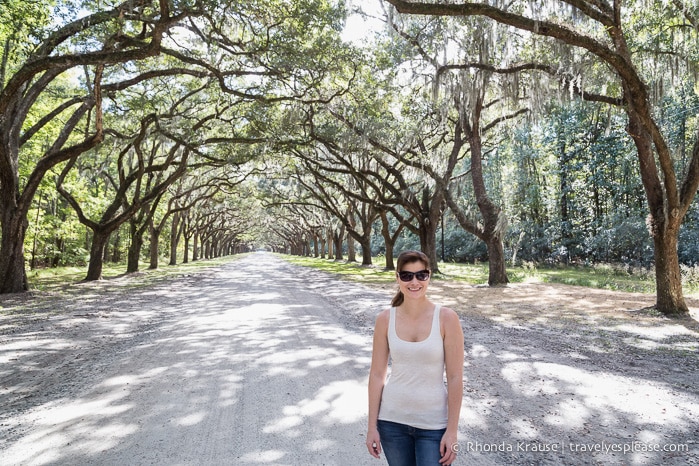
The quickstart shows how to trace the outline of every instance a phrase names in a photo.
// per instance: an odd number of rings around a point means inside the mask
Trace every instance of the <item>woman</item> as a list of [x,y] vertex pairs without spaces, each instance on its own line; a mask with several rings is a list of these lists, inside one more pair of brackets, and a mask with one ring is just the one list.
[[[453,310],[433,304],[426,295],[430,277],[429,257],[419,251],[404,251],[397,259],[397,281],[399,289],[392,301],[392,307],[381,312],[376,319],[374,334],[372,360],[368,386],[369,404],[369,419],[366,444],[370,454],[378,459],[382,450],[390,466],[426,466],[449,465],[455,460],[458,449],[457,434],[463,391],[464,338],[459,318]],[[389,355],[391,359],[391,375],[387,382]],[[447,383],[445,390],[444,377],[445,370]]]

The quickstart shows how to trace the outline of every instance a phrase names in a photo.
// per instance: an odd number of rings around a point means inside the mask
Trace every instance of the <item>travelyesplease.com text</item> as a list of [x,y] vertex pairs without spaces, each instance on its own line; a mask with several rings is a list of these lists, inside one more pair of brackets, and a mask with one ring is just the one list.
[[486,453],[491,452],[537,452],[546,453],[550,452],[557,453],[569,452],[576,453],[620,453],[625,454],[643,452],[689,452],[689,445],[680,443],[674,444],[659,444],[639,442],[607,443],[608,442],[595,443],[557,442],[552,443],[520,441],[514,442],[503,442],[493,443],[467,442],[455,446],[457,451]]

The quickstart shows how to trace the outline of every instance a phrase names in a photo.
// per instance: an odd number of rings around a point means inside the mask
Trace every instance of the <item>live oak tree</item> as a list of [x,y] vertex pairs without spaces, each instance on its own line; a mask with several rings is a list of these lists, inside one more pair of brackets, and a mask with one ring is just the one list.
[[[497,145],[498,138],[485,138],[529,110],[521,104],[525,99],[511,77],[537,67],[531,64],[520,65],[516,67],[495,67],[490,63],[500,63],[508,48],[502,28],[490,28],[488,34],[462,35],[461,29],[484,30],[487,26],[481,21],[471,19],[468,25],[448,25],[446,19],[437,18],[417,19],[410,16],[399,24],[393,20],[390,26],[411,46],[414,54],[421,58],[427,70],[422,71],[434,88],[434,104],[442,118],[450,119],[456,127],[451,138],[452,148],[445,157],[447,170],[441,173],[434,170],[431,164],[420,164],[421,168],[434,179],[437,189],[444,191],[445,203],[450,207],[461,227],[484,242],[487,248],[489,271],[488,283],[492,286],[505,284],[509,282],[506,271],[503,240],[508,222],[502,208],[490,196],[486,187],[484,169],[487,153]],[[464,178],[470,179],[471,188],[480,217],[470,215],[472,208],[464,209],[457,193],[463,191]],[[453,171],[464,156],[463,152],[468,152],[470,164],[461,175]]]
[[[684,166],[678,167],[668,136],[661,130],[654,104],[664,88],[670,87],[676,76],[696,76],[699,41],[699,6],[682,0],[667,2],[640,1],[619,2],[576,0],[552,0],[535,4],[525,1],[483,3],[421,2],[402,0],[385,0],[403,14],[459,17],[482,16],[535,36],[554,40],[559,47],[559,53],[549,55],[550,63],[565,70],[574,77],[566,83],[571,93],[585,99],[605,95],[597,100],[611,104],[618,102],[628,116],[627,130],[636,147],[639,167],[649,209],[648,225],[654,244],[656,276],[656,308],[666,315],[681,315],[689,313],[683,294],[678,255],[678,238],[680,227],[699,187],[699,138],[695,138],[691,154]],[[587,76],[594,73],[605,76],[607,80]]]
[[[96,219],[91,219],[78,200],[63,184],[64,178],[74,167],[78,159],[74,157],[66,164],[57,180],[57,189],[74,209],[80,221],[93,232],[89,263],[86,280],[97,280],[102,278],[104,248],[111,234],[141,209],[143,205],[156,201],[170,185],[185,173],[191,152],[190,148],[175,143],[161,150],[156,138],[151,133],[151,126],[157,125],[157,117],[150,115],[142,119],[140,131],[132,138],[132,142],[121,148],[116,155],[116,162],[113,173],[104,170],[96,175],[106,177],[106,185],[109,189],[106,196],[110,201],[102,212],[97,213]],[[104,148],[108,153],[111,147],[107,144]]]
[[[381,72],[374,73],[367,67],[359,66],[353,85],[347,93],[327,104],[311,106],[297,119],[303,128],[305,144],[296,151],[296,158],[304,162],[305,170],[315,175],[316,185],[328,183],[349,205],[349,209],[332,208],[327,210],[347,231],[348,235],[361,244],[363,265],[371,264],[371,242],[373,223],[380,218],[382,222],[381,232],[384,239],[386,269],[394,269],[393,246],[403,228],[412,228],[414,233],[419,234],[415,215],[403,207],[407,192],[411,192],[411,183],[405,180],[400,166],[396,166],[382,151],[372,146],[366,134],[379,134],[386,138],[394,138],[393,118],[387,110],[392,101],[391,94],[387,89],[386,82],[380,79]],[[310,189],[309,193],[321,194],[318,189]],[[399,225],[391,231],[393,223]],[[331,246],[332,238],[326,242]]]
[[[379,210],[375,207],[377,195],[365,180],[354,177],[340,166],[335,164],[332,157],[326,157],[332,149],[321,146],[309,150],[296,152],[298,158],[302,160],[303,170],[296,173],[295,178],[307,191],[314,205],[320,209],[326,211],[341,222],[349,236],[348,241],[351,246],[353,239],[359,243],[362,249],[362,265],[372,265],[371,249],[372,227],[374,222],[379,216]],[[367,158],[344,152],[340,158],[361,171],[362,164],[369,163]],[[353,261],[351,247],[348,260]]]
[[309,255],[311,250],[308,245],[314,241],[313,253],[322,243],[323,250],[318,254],[325,258],[325,249],[327,245],[328,258],[333,258],[333,249],[330,229],[332,228],[329,214],[313,205],[309,200],[309,194],[298,182],[294,175],[299,165],[297,158],[287,153],[275,153],[268,156],[264,162],[265,171],[264,176],[258,178],[256,186],[257,195],[265,212],[262,216],[262,223],[267,231],[266,242],[275,252],[284,252],[299,255]]
[[[371,100],[377,90],[365,85],[363,91],[353,90],[352,104],[332,105],[329,112],[354,131],[359,139],[353,148],[347,145],[348,137],[338,130],[328,131],[329,137],[316,131],[312,136],[334,154],[340,169],[358,179],[372,178],[381,191],[394,194],[385,198],[379,205],[398,205],[413,216],[414,222],[400,222],[420,237],[422,250],[437,264],[436,232],[440,225],[439,220],[447,204],[454,210],[461,225],[468,231],[482,239],[488,245],[490,270],[489,283],[493,285],[507,283],[502,239],[506,222],[501,209],[489,198],[485,188],[482,166],[483,150],[482,133],[490,131],[520,112],[504,115],[500,110],[490,123],[482,123],[484,109],[493,107],[492,102],[485,103],[488,79],[481,78],[494,72],[490,69],[476,69],[476,76],[470,79],[462,79],[469,65],[461,67],[456,78],[451,77],[449,68],[433,58],[439,51],[434,36],[442,32],[434,20],[429,24],[412,22],[404,28],[392,23],[400,38],[382,45],[385,50],[391,50],[390,58],[376,60],[388,62],[393,69],[410,69],[402,77],[385,71],[386,80],[381,86],[388,88],[387,82],[395,81],[394,88]],[[455,168],[459,166],[469,150],[471,154],[471,178],[483,222],[473,221],[465,215],[452,193]],[[389,176],[375,174],[345,161],[353,159],[352,152],[373,151],[377,167],[383,165]],[[392,207],[393,217],[400,218],[399,210]],[[437,88],[440,98],[434,98],[432,90]],[[363,77],[362,84],[376,78]],[[451,78],[445,87],[443,75]],[[395,96],[403,94],[403,102]],[[382,124],[379,115],[386,115]],[[494,97],[495,102],[506,100]],[[382,76],[381,71],[371,75]]]
[[[293,112],[287,112],[284,106],[305,105],[328,102],[345,92],[351,82],[357,54],[338,40],[344,11],[323,0],[308,2],[276,2],[245,4],[227,9],[219,15],[206,17],[208,28],[201,27],[198,21],[193,21],[190,28],[193,36],[199,40],[199,50],[185,54],[189,63],[216,62],[207,68],[216,76],[222,93],[230,95],[232,99],[249,100],[268,105],[268,109],[245,115],[241,120],[248,120],[251,128],[257,128],[260,137],[267,137],[267,145],[258,151],[261,157],[285,151],[288,144],[293,144],[298,135],[293,121]],[[183,60],[181,50],[172,56]],[[292,115],[289,120],[279,119],[280,115]]]
[[[197,240],[195,261],[199,257],[212,258],[230,254],[249,251],[252,240],[260,234],[259,230],[260,206],[252,195],[248,186],[236,186],[234,190],[227,193],[220,191],[209,198],[203,200],[191,209],[192,215],[188,217],[186,222],[173,222],[171,226],[171,264],[178,262],[174,257],[177,251],[176,245],[178,240],[173,237],[182,235],[187,227],[194,227]],[[184,220],[185,216],[180,219]]]
[[[295,148],[294,155],[282,166],[277,166],[267,172],[264,182],[258,186],[266,210],[267,226],[277,238],[273,242],[277,250],[289,251],[293,254],[308,255],[325,258],[332,259],[337,259],[337,242],[342,240],[337,230],[342,223],[335,214],[318,202],[318,194],[314,195],[308,188],[312,182],[313,176],[303,170],[304,162],[298,159],[299,151]],[[328,187],[325,191],[332,190],[333,195],[337,193],[334,188]]]
[[[211,176],[219,168],[203,167],[195,170],[191,170],[167,190],[166,202],[162,202],[161,213],[157,217],[151,208],[142,228],[147,228],[150,233],[149,269],[157,269],[159,260],[159,244],[160,236],[168,222],[171,221],[172,228],[178,233],[170,237],[179,240],[180,236],[184,238],[184,250],[183,263],[189,262],[190,243],[198,231],[194,217],[198,213],[197,207],[212,199],[220,190],[216,176]],[[171,246],[170,260],[176,262],[177,240]],[[195,253],[194,260],[198,258]]]
[[[428,233],[420,229],[420,215],[423,211],[421,200],[413,194],[423,184],[405,175],[407,166],[386,153],[391,151],[368,135],[366,128],[372,126],[369,118],[361,123],[352,123],[347,117],[332,109],[327,109],[325,125],[319,125],[315,114],[309,121],[309,137],[320,146],[319,152],[325,156],[321,159],[300,154],[300,158],[306,161],[306,169],[320,178],[319,183],[333,184],[351,204],[361,225],[361,229],[355,229],[349,218],[340,219],[353,237],[363,246],[363,266],[372,263],[366,255],[371,249],[371,233],[373,221],[382,219],[382,234],[386,251],[386,269],[394,269],[393,256],[393,245],[403,228],[407,228],[423,239]],[[390,233],[391,220],[396,220],[398,227]],[[385,134],[389,127],[383,126],[376,132]],[[337,182],[338,176],[346,181]],[[434,271],[439,271],[435,261]],[[429,251],[429,247],[425,246],[424,250]],[[337,120],[334,125],[330,121]]]
[[[139,60],[158,54],[163,40],[170,29],[185,17],[199,14],[198,5],[185,5],[183,9],[172,9],[169,1],[128,0],[112,9],[89,14],[51,30],[46,29],[33,48],[19,53],[6,45],[2,58],[4,79],[0,83],[0,217],[2,236],[0,246],[0,292],[5,293],[27,290],[26,272],[24,266],[24,241],[27,224],[27,214],[41,181],[49,170],[59,164],[79,156],[97,146],[104,138],[102,123],[103,75],[105,66]],[[29,119],[36,105],[51,91],[51,84],[70,69],[92,68],[93,83],[78,93],[68,95],[49,112],[33,121]],[[51,134],[41,134],[47,141],[41,154],[35,158],[25,178],[20,177],[19,167],[29,163],[19,158],[28,156],[25,149],[31,140],[51,122],[59,118],[63,121],[62,129]],[[19,65],[9,67],[7,57],[11,55]]]
[[[256,2],[200,1],[182,2],[130,0],[102,12],[100,4],[82,2],[74,10],[59,2],[56,27],[45,21],[32,37],[34,47],[20,48],[26,41],[11,34],[29,21],[21,21],[22,2],[11,1],[14,26],[0,30],[3,47],[0,89],[0,219],[2,229],[0,252],[0,292],[22,291],[27,288],[23,246],[27,224],[27,213],[39,186],[48,171],[97,147],[104,140],[103,113],[112,111],[121,104],[118,100],[104,108],[103,99],[145,80],[166,76],[187,75],[202,78],[212,77],[229,105],[246,101],[269,102],[297,100],[327,101],[347,88],[347,78],[328,78],[336,68],[352,62],[346,48],[337,46],[344,10],[325,0],[292,3],[274,0]],[[94,79],[67,93],[55,85],[58,79],[85,68]],[[139,73],[138,62],[157,56],[169,57],[169,63]],[[48,111],[39,110],[39,104],[49,101],[54,92],[62,98]],[[253,118],[253,122],[262,133],[266,126],[264,119]],[[48,3],[36,2],[41,12],[49,11]],[[59,120],[63,126],[53,131],[45,130]],[[327,83],[322,93],[315,92],[320,83]],[[215,99],[208,104],[217,109],[221,101]],[[230,117],[231,128],[239,120]],[[80,19],[61,21],[72,16]]]
[[[314,219],[317,213],[310,205],[297,203],[273,204],[265,203],[269,221],[266,227],[277,237],[272,243],[276,251],[305,256],[310,254],[309,242],[313,238],[317,238],[316,229],[318,225]],[[334,259],[333,249],[331,239],[328,243],[328,259]],[[328,227],[327,223],[323,221],[324,228]]]
[[[435,272],[439,272],[436,248],[436,233],[443,207],[444,191],[435,187],[422,169],[433,161],[433,154],[442,150],[444,130],[439,123],[429,119],[430,113],[415,110],[417,99],[405,97],[403,101],[393,100],[397,95],[382,94],[386,84],[374,100],[383,103],[377,106],[370,102],[374,94],[369,90],[357,93],[351,98],[358,103],[326,106],[325,110],[347,128],[320,130],[321,125],[316,124],[310,132],[313,139],[328,148],[328,153],[334,155],[337,167],[358,180],[361,186],[367,184],[378,197],[375,202],[377,206],[376,212],[380,215],[381,210],[388,209],[397,220],[420,238],[420,247],[430,258]],[[370,154],[373,163],[353,165],[351,154]],[[400,118],[393,116],[390,106],[394,105],[404,108],[405,116]],[[352,145],[347,144],[354,138]]]
[[[206,84],[189,87],[184,86],[184,80],[180,77],[179,81],[171,84],[173,88],[184,87],[184,95],[178,95],[171,89],[173,103],[164,115],[158,130],[163,134],[154,133],[153,137],[159,146],[186,147],[192,154],[182,177],[172,180],[173,184],[153,201],[166,203],[161,216],[156,220],[157,205],[144,205],[141,212],[140,227],[134,231],[142,235],[149,228],[151,232],[150,268],[156,268],[158,260],[158,238],[169,218],[182,229],[173,238],[177,240],[183,235],[185,239],[185,261],[188,260],[189,241],[196,229],[191,227],[191,212],[197,205],[221,193],[225,195],[252,174],[259,173],[258,169],[246,164],[259,156],[258,146],[268,142],[270,138],[249,126],[255,126],[253,114],[257,114],[256,102],[242,101],[221,96],[216,86]],[[130,253],[130,265],[127,271],[132,271],[136,268],[140,248],[134,248]],[[178,241],[171,241],[171,266],[176,264],[176,249]],[[207,103],[216,100],[218,105],[212,110]],[[132,244],[142,243],[137,237],[133,237]],[[162,177],[162,172],[158,172],[157,177]]]

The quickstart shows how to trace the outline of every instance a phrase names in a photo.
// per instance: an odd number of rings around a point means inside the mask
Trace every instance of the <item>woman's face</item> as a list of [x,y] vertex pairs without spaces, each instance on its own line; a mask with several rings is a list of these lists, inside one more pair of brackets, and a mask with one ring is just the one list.
[[[430,274],[426,267],[426,264],[421,261],[417,261],[404,264],[402,268],[397,274],[397,280],[400,290],[403,294],[405,299],[417,299],[424,298],[428,287]],[[404,279],[410,279],[405,282]]]

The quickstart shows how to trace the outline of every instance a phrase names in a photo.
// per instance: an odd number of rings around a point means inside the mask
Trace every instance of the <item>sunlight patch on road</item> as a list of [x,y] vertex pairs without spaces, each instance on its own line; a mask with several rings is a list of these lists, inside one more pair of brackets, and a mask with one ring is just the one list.
[[[239,302],[264,302],[271,303],[279,300],[283,300],[283,296],[278,293],[268,292],[270,293],[259,293],[235,294],[235,300]],[[212,300],[215,302],[218,300]]]
[[262,357],[257,360],[259,363],[273,365],[271,366],[284,365],[290,365],[305,361],[311,361],[320,360],[327,357],[328,355],[326,350],[318,347],[313,347],[302,350],[293,350],[281,351]]
[[367,414],[365,410],[358,407],[367,407],[367,393],[365,381],[349,380],[333,382],[322,388],[318,393],[318,398],[326,400],[328,402],[330,410],[327,414],[327,419],[333,420],[345,424],[358,422],[365,418]]
[[513,352],[507,351],[503,351],[496,356],[496,358],[505,361],[515,361],[523,358],[523,356],[519,354]]
[[223,377],[222,378],[219,388],[219,405],[223,408],[231,406],[238,402],[238,394],[240,389],[244,384],[245,381],[243,376],[238,374],[230,374]]
[[39,410],[27,416],[26,420],[22,421],[25,425],[34,423],[36,427],[32,433],[21,438],[3,453],[5,460],[12,464],[12,458],[28,458],[28,452],[31,452],[31,464],[41,465],[46,464],[69,464],[68,458],[75,458],[83,455],[96,456],[101,452],[116,447],[121,440],[137,433],[140,426],[132,423],[114,421],[112,416],[134,409],[132,404],[109,405],[123,396],[122,394],[113,394],[94,401],[76,400],[70,403]]
[[249,321],[260,321],[269,318],[287,318],[283,316],[286,306],[279,304],[264,302],[255,303],[238,307],[228,307],[222,310],[202,308],[202,313],[198,313],[194,315],[189,319],[182,321],[191,323],[195,327],[203,328],[210,326],[217,328],[222,324],[227,322],[234,323]]
[[192,413],[185,416],[181,417],[175,421],[177,425],[184,426],[193,426],[198,424],[202,422],[206,417],[210,413],[199,411],[201,412]]
[[559,425],[564,427],[577,425],[581,419],[588,419],[594,415],[589,408],[585,406],[583,402],[572,397],[571,399],[565,400],[559,403],[555,410],[547,414],[544,419],[549,425]]
[[531,419],[521,418],[514,418],[509,421],[511,426],[511,431],[512,437],[516,439],[529,440],[537,440],[539,437],[539,431]]
[[[68,349],[75,348],[76,344],[75,340],[69,341],[56,338],[43,338],[45,339],[27,340],[18,340],[14,342],[3,343],[0,355],[0,363],[5,364],[17,364],[17,361],[21,361],[37,354],[55,351],[57,352]],[[31,337],[31,334],[25,334],[24,337]]]
[[308,443],[306,448],[311,451],[324,453],[328,451],[336,445],[336,442],[326,439],[318,439]]
[[489,421],[489,416],[492,406],[495,402],[492,398],[486,399],[478,399],[468,396],[464,396],[462,406],[460,418],[460,425],[465,426],[471,429],[480,429],[487,430],[487,426]]
[[311,361],[307,364],[312,368],[316,368],[324,366],[338,366],[348,362],[353,361],[353,359],[345,356],[334,356],[336,357],[324,358],[321,360]]
[[62,401],[47,404],[49,415],[38,420],[37,423],[48,426],[54,426],[60,423],[67,423],[81,421],[92,417],[99,418],[122,413],[134,408],[133,404],[121,402],[128,395],[129,391],[126,389],[103,394],[99,398],[91,400],[78,399],[70,403],[66,403]]
[[291,429],[302,425],[304,421],[303,416],[297,415],[289,415],[285,417],[277,420],[270,424],[269,424],[262,429],[262,432],[270,434],[271,433],[288,433]]
[[601,330],[613,332],[626,333],[631,335],[623,340],[626,344],[646,350],[665,349],[672,349],[682,351],[699,351],[699,333],[691,330],[682,325],[647,326],[628,324],[621,324],[616,326],[600,327]]
[[255,364],[268,366],[267,370],[269,375],[277,376],[282,375],[290,377],[303,377],[309,374],[309,370],[317,368],[338,366],[353,361],[353,359],[343,355],[336,350],[319,347],[313,347],[303,350],[295,350],[279,351],[260,357],[256,360]]
[[662,341],[672,337],[685,335],[699,337],[699,333],[691,330],[681,325],[670,325],[647,327],[647,326],[627,324],[621,324],[616,326],[606,327],[599,327],[603,330],[624,332],[634,334],[657,341]]
[[286,453],[282,451],[276,450],[270,450],[264,451],[260,450],[256,450],[246,454],[240,458],[242,463],[253,463],[266,464],[270,462],[277,461],[284,457]]
[[490,350],[485,346],[480,344],[474,343],[471,347],[469,354],[472,358],[484,358],[490,356],[491,354]]
[[367,343],[367,338],[360,334],[353,332],[349,332],[339,327],[324,325],[318,322],[306,322],[306,327],[313,336],[319,339],[324,340],[336,345],[344,345],[349,344],[364,347]]
[[307,422],[324,422],[349,424],[361,421],[367,415],[365,407],[367,406],[366,381],[345,380],[332,382],[319,389],[312,399],[306,398],[293,405],[284,406],[282,413],[286,416],[277,420],[265,429],[272,429],[290,422],[296,422],[299,418]]
[[682,398],[669,387],[650,383],[646,380],[619,377],[605,372],[592,372],[565,365],[552,363],[519,361],[506,364],[502,371],[502,376],[519,393],[531,399],[531,403],[539,403],[542,410],[541,415],[547,423],[572,429],[583,427],[585,423],[591,421],[622,425],[630,421],[638,425],[674,426],[681,429],[689,429],[699,414],[699,404]]

